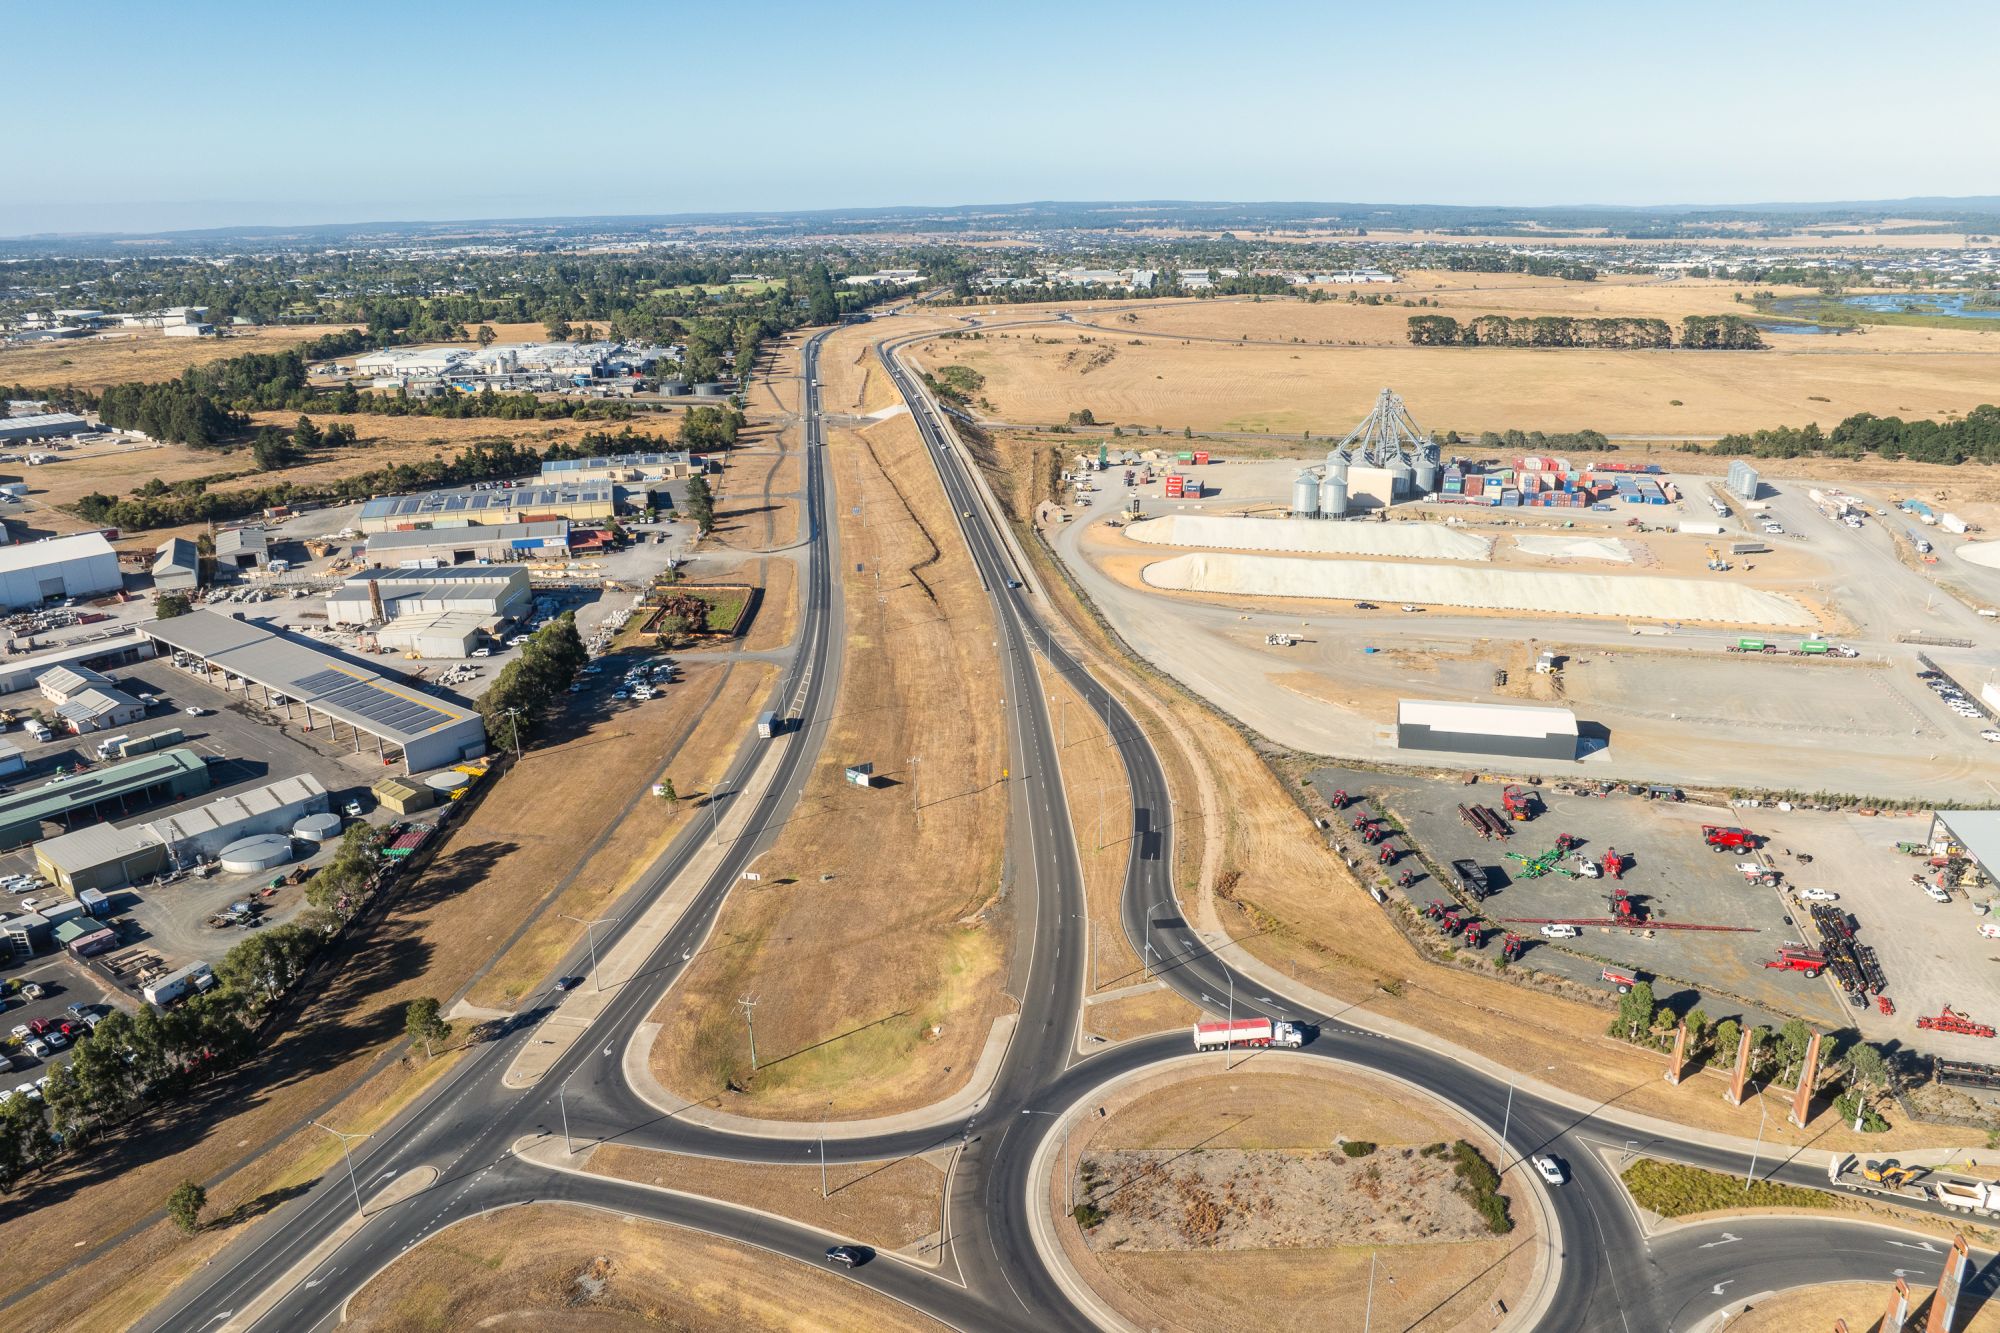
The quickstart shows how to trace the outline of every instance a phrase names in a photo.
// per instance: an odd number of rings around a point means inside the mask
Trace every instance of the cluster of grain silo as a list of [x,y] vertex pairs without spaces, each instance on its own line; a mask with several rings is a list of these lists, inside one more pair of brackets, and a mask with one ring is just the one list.
[[1339,518],[1352,507],[1380,508],[1435,493],[1440,479],[1441,457],[1436,440],[1417,426],[1397,394],[1385,387],[1368,416],[1318,465],[1302,470],[1294,483],[1291,511],[1294,517]]

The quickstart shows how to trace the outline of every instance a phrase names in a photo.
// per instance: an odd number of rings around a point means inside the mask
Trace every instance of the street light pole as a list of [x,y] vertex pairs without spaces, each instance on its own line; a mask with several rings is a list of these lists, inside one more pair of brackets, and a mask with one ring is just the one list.
[[358,1183],[352,1163],[349,1144],[353,1140],[366,1140],[373,1135],[344,1133],[315,1120],[311,1124],[333,1135],[340,1141],[358,1219],[364,1215],[358,1189]]
[[1507,1147],[1508,1132],[1511,1124],[1511,1104],[1515,1089],[1515,1083],[1514,1078],[1510,1076],[1505,1114],[1503,1116],[1503,1127],[1501,1148],[1504,1157]]
[[520,741],[518,731],[518,718],[521,711],[518,707],[511,707],[503,711],[510,718],[510,728],[515,756],[518,764],[521,757]]
[[1371,1250],[1371,1258],[1369,1280],[1364,1315],[1364,1329],[1363,1333],[1367,1333],[1372,1323],[1372,1290],[1375,1273],[1377,1257],[1376,1253]]
[[829,1099],[824,1110],[820,1130],[820,1162],[822,1178],[822,1196],[823,1200],[829,1197],[825,1148],[826,1121],[831,1109],[831,1099]]
[[594,990],[603,991],[602,977],[594,947],[594,927],[598,924],[611,924],[616,918],[603,918],[587,920],[567,913],[558,913],[561,917],[586,926],[587,943],[591,960],[591,965],[594,982]]
[[717,842],[719,831],[719,799],[726,792],[720,787],[710,793],[708,804],[711,812],[711,843]]
[[1759,1100],[1760,1108],[1760,1122],[1757,1138],[1746,1179],[1744,1188],[1746,1192],[1750,1189],[1757,1163],[1757,1159],[1761,1149],[1761,1138],[1764,1131],[1767,1106],[1760,1092]]
[[576,1071],[572,1071],[571,1075],[564,1078],[559,1084],[558,1094],[559,1098],[559,1106],[563,1127],[566,1155],[574,1156],[574,1150],[566,1109],[566,1089],[569,1077],[573,1077]]

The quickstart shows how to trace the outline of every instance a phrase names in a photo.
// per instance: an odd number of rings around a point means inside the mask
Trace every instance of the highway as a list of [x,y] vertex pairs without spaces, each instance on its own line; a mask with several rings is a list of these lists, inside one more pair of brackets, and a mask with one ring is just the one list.
[[[895,343],[880,348],[882,362],[911,408],[994,607],[1011,724],[1012,879],[1027,954],[1015,971],[1019,1020],[995,1082],[971,1114],[898,1134],[826,1139],[827,1159],[849,1162],[952,1149],[944,1242],[934,1271],[885,1254],[850,1277],[963,1330],[1091,1329],[1037,1253],[1028,1223],[1030,1166],[1053,1121],[1021,1112],[1061,1108],[1113,1079],[1189,1050],[1181,1032],[1079,1054],[1075,1044],[1087,956],[1083,888],[1048,709],[1034,671],[1037,651],[1081,691],[1117,747],[1132,790],[1134,817],[1122,911],[1124,929],[1174,989],[1211,1011],[1286,1017],[1318,1030],[1305,1052],[1377,1069],[1441,1095],[1497,1132],[1504,1119],[1513,1152],[1553,1151],[1571,1166],[1572,1181],[1547,1193],[1562,1246],[1554,1299],[1539,1329],[1642,1332],[1687,1328],[1735,1297],[1805,1282],[1906,1273],[1913,1286],[1936,1278],[1940,1244],[1885,1226],[1791,1218],[1695,1226],[1647,1240],[1601,1152],[1631,1149],[1743,1174],[1750,1165],[1737,1154],[1680,1143],[1641,1141],[1609,1115],[1578,1115],[1479,1072],[1435,1051],[1368,1032],[1361,1020],[1314,1012],[1238,975],[1181,921],[1170,878],[1172,822],[1163,770],[1144,732],[1048,632],[1032,579],[1020,568],[938,410],[895,357]],[[227,1323],[277,1331],[332,1327],[346,1299],[395,1258],[449,1224],[491,1209],[533,1201],[563,1201],[705,1229],[816,1265],[834,1235],[728,1205],[545,1168],[512,1154],[525,1135],[570,1136],[751,1161],[799,1162],[818,1127],[779,1136],[735,1135],[664,1115],[625,1084],[621,1064],[626,1045],[710,929],[730,887],[782,825],[811,769],[841,677],[841,606],[817,380],[821,333],[807,342],[802,358],[808,575],[798,651],[775,697],[799,729],[778,749],[750,744],[736,757],[722,790],[742,791],[759,762],[775,763],[770,783],[681,918],[583,1034],[531,1089],[509,1089],[502,1077],[560,997],[551,991],[503,1037],[469,1054],[441,1086],[354,1152],[364,1196],[405,1172],[436,1166],[438,1182],[338,1239],[354,1203],[338,1167],[305,1196],[268,1216],[142,1323],[143,1329],[207,1330]],[[647,873],[626,916],[597,942],[602,955],[701,852],[707,823],[686,831]],[[1772,1160],[1757,1174],[1813,1181],[1818,1173]],[[253,1321],[245,1312],[266,1291],[277,1297]]]

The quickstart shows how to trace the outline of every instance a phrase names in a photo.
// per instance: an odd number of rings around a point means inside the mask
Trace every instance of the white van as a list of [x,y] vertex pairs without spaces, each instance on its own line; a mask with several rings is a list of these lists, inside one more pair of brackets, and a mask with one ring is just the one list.
[[30,719],[24,725],[26,730],[35,740],[45,743],[52,739],[53,734],[49,728],[38,719]]

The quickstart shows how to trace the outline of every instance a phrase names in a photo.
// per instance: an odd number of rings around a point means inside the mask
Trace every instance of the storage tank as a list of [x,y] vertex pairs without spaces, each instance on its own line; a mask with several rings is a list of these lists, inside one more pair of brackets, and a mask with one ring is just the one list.
[[339,839],[342,829],[342,819],[340,815],[328,812],[307,815],[296,822],[291,831],[293,838],[317,844]]
[[1325,470],[1326,475],[1346,480],[1350,464],[1350,460],[1344,455],[1336,451],[1329,454]]
[[1388,461],[1383,470],[1389,475],[1392,500],[1406,498],[1411,492],[1414,479],[1414,470],[1406,457],[1399,454]]
[[222,849],[219,857],[222,870],[227,873],[252,873],[288,863],[294,859],[293,845],[288,837],[278,834],[268,834],[241,840]]
[[1426,495],[1436,493],[1441,465],[1436,455],[1428,450],[1417,456],[1413,467],[1415,488],[1419,494]]
[[1318,517],[1320,486],[1318,480],[1312,471],[1302,471],[1295,480],[1292,505],[1293,517]]
[[1319,505],[1322,518],[1336,518],[1344,515],[1348,502],[1348,484],[1344,468],[1338,476],[1330,470],[1319,483]]

